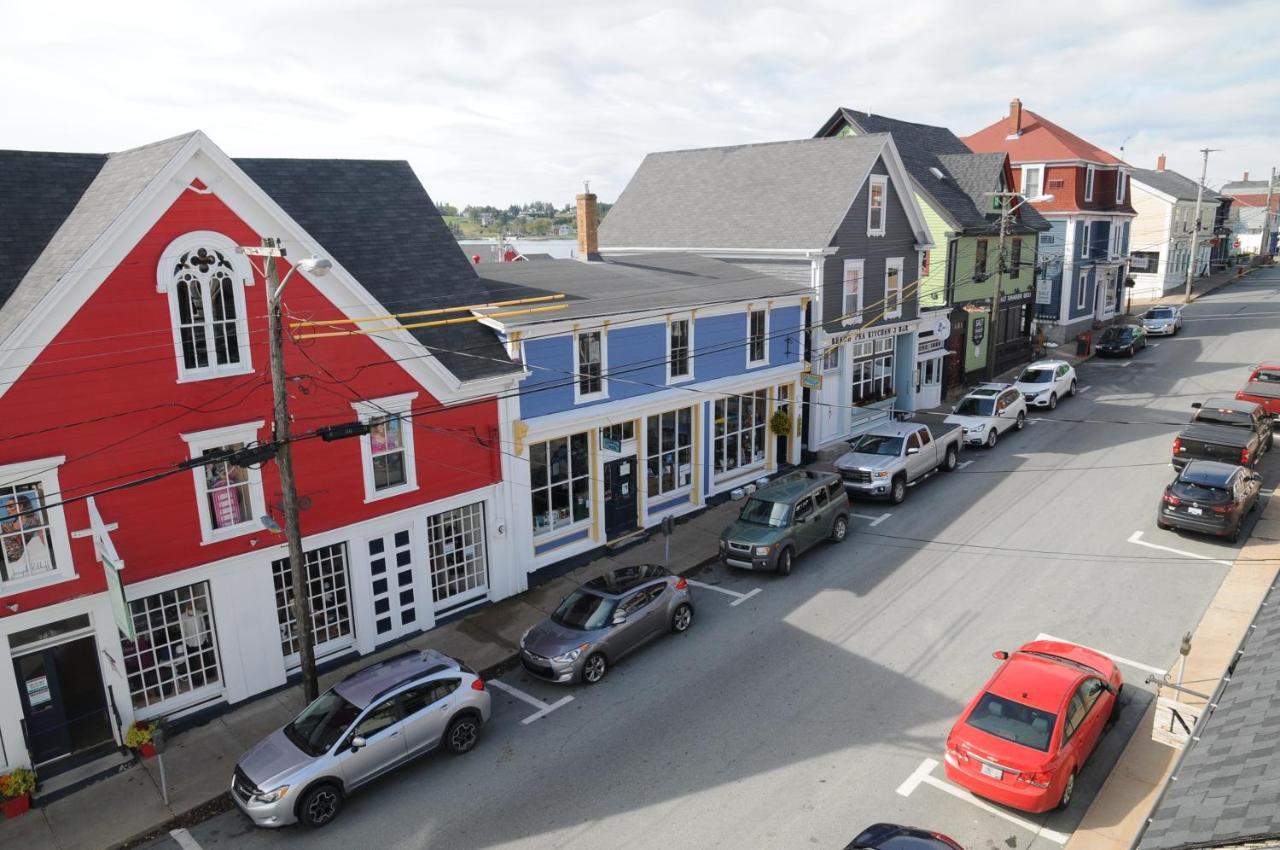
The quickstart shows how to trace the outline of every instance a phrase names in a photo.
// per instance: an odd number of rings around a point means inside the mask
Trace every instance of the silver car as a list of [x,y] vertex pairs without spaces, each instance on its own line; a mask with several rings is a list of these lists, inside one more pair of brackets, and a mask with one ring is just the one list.
[[364,784],[421,755],[443,746],[454,755],[471,751],[490,712],[490,696],[481,677],[460,662],[432,650],[411,650],[357,671],[322,694],[287,725],[268,736],[242,757],[234,770],[231,792],[236,805],[258,826],[278,827],[300,822],[309,827],[321,827],[336,818],[347,795]]
[[1183,321],[1180,308],[1173,306],[1166,306],[1162,305],[1151,308],[1142,314],[1141,321],[1143,328],[1151,335],[1176,335],[1182,327]]
[[534,676],[558,683],[577,681],[594,684],[601,680],[610,666],[656,637],[667,632],[684,633],[692,624],[694,609],[687,581],[682,577],[674,576],[661,566],[643,565],[618,569],[582,585],[562,601],[550,618],[525,632],[520,641],[520,657],[523,667]]

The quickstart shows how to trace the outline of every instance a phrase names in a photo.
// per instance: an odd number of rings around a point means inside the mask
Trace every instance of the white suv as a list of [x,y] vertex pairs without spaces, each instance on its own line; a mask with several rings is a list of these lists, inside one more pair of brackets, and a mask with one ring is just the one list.
[[963,397],[953,409],[953,413],[944,420],[948,424],[962,426],[964,443],[994,447],[1000,434],[1011,429],[1020,430],[1026,425],[1027,405],[1022,393],[1011,384],[988,383],[980,385]]
[[1041,360],[1031,364],[1024,369],[1013,386],[1022,394],[1029,405],[1055,409],[1059,400],[1066,397],[1075,395],[1077,390],[1077,377],[1073,368],[1068,362],[1061,360]]

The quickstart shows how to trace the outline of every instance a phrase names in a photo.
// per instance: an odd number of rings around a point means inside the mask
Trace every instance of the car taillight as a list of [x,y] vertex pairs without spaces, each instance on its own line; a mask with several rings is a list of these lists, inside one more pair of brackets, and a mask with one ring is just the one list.
[[1174,454],[1180,453],[1183,450],[1180,437],[1176,437],[1174,441],[1172,450]]
[[684,576],[680,577],[675,585],[675,589],[679,590],[683,590],[687,589],[688,585],[687,579]]
[[1213,512],[1219,514],[1227,514],[1231,512],[1233,508],[1233,504],[1227,504],[1225,505],[1218,505],[1212,506]]
[[486,686],[484,680],[476,676],[471,685],[471,689],[478,691],[486,691]]
[[1165,491],[1162,501],[1166,504],[1173,505],[1177,505],[1181,504],[1181,500],[1175,496]]
[[1248,447],[1241,449],[1240,464],[1247,466],[1250,462],[1250,455]]
[[1042,788],[1047,788],[1052,780],[1052,774],[1048,772],[1041,771],[1037,772],[1022,773],[1018,775],[1018,779],[1023,782]]

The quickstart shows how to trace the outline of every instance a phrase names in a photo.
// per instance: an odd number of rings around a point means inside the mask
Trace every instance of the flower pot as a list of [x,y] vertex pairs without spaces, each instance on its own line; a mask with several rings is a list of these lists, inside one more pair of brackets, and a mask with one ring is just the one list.
[[27,793],[20,796],[11,798],[4,798],[2,806],[2,810],[5,818],[16,818],[28,811],[30,806],[30,797]]
[[141,757],[145,759],[151,758],[156,755],[156,749],[154,743],[150,742],[146,742],[139,745],[138,751]]

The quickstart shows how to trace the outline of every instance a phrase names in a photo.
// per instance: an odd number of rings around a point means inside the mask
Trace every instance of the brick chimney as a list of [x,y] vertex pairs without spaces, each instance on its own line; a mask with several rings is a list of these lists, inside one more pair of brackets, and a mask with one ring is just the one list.
[[601,260],[598,244],[598,219],[597,196],[589,191],[589,183],[584,183],[584,192],[576,196],[577,210],[576,214],[577,234],[577,259],[584,262]]
[[1012,138],[1020,136],[1022,120],[1022,104],[1019,98],[1014,98],[1010,104],[1008,132],[1008,136]]
[[1162,172],[1166,170],[1166,155],[1162,153],[1158,156],[1157,161],[1157,165],[1156,170]]

